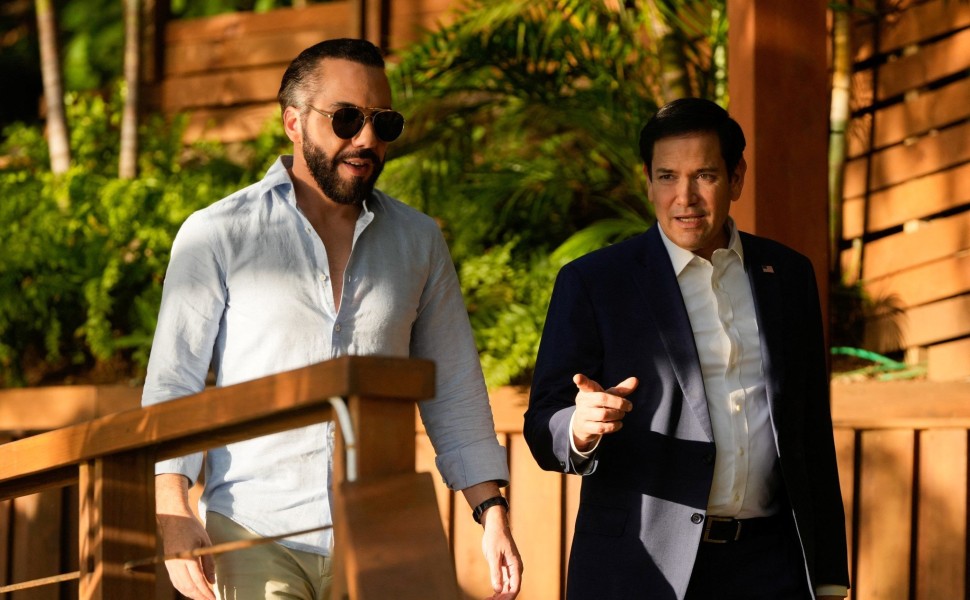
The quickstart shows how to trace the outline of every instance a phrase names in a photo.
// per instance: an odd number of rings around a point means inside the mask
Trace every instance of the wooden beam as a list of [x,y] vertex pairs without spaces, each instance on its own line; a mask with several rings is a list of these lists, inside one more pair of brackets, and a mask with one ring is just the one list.
[[119,598],[151,598],[155,592],[155,571],[125,571],[124,562],[132,557],[153,556],[156,552],[156,537],[154,489],[154,457],[151,452],[139,451],[98,458],[80,465],[79,503],[80,600],[109,600]]
[[912,381],[881,382],[875,381],[832,383],[832,417],[835,427],[863,430],[872,429],[893,429],[970,428],[970,383],[960,382],[934,382],[916,380]]
[[330,361],[232,386],[209,389],[198,394],[144,408],[115,414],[59,430],[40,434],[0,446],[0,499],[5,482],[17,478],[21,480],[106,455],[146,448],[156,448],[159,460],[260,435],[286,430],[330,418],[329,398],[355,393],[367,398],[402,399],[411,411],[411,402],[434,396],[434,365],[429,361],[375,357],[341,357]]
[[807,255],[814,264],[824,311],[827,315],[828,281],[828,224],[827,161],[829,104],[826,38],[826,5],[822,2],[757,2],[753,0],[728,0],[729,42],[728,76],[730,101],[729,110],[745,131],[748,144],[745,154],[748,166],[742,197],[731,210],[740,228],[784,243]]

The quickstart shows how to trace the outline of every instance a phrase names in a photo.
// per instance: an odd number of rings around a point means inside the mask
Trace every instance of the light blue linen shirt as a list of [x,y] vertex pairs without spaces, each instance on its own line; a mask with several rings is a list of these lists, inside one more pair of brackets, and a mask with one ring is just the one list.
[[[505,449],[498,444],[481,368],[455,270],[442,234],[433,219],[376,190],[366,202],[356,224],[339,310],[335,306],[326,251],[322,241],[297,206],[289,173],[293,158],[284,155],[269,170],[263,180],[189,216],[174,241],[142,399],[145,406],[202,391],[211,363],[218,386],[225,386],[347,355],[377,355],[431,359],[436,365],[436,398],[419,403],[419,410],[437,455],[436,465],[449,488],[459,490],[493,479],[505,486],[509,478]],[[199,510],[218,512],[260,535],[273,536],[331,523],[331,455],[333,448],[332,423],[323,423],[210,449],[206,459],[206,485]],[[157,463],[156,473],[180,473],[195,482],[204,460],[201,453]],[[296,549],[328,555],[333,540],[328,530],[290,538],[281,544]]]

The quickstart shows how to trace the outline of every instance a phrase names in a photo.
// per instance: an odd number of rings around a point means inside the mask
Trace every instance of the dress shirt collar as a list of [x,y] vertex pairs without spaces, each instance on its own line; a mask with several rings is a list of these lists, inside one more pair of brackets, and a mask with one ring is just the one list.
[[[295,190],[290,173],[293,165],[293,155],[281,155],[270,168],[263,179],[258,183],[260,195],[272,193],[275,198],[292,205],[296,206]],[[377,202],[376,196],[372,193],[370,198],[363,201],[361,214],[358,220],[358,225],[365,225],[371,222],[374,217],[372,212],[368,206],[368,201]]]
[[[661,238],[671,260],[676,276],[680,275],[690,262],[697,258],[697,255],[690,251],[680,247],[671,241],[666,235],[661,227],[657,225]],[[729,231],[729,240],[727,249],[736,253],[740,259],[743,268],[744,262],[744,255],[742,246],[736,225],[732,218],[728,215],[725,225]]]

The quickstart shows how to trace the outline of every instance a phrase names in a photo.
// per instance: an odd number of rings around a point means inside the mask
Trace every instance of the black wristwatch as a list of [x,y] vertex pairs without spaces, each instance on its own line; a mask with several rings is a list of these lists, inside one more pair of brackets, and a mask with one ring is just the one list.
[[497,505],[503,506],[508,513],[509,507],[509,503],[503,496],[499,495],[485,500],[474,508],[472,515],[474,519],[477,523],[482,524],[482,517],[485,511],[490,508]]

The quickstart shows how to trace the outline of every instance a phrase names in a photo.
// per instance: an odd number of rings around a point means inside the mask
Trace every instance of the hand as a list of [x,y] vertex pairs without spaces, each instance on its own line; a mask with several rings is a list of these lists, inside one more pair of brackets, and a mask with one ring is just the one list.
[[482,521],[484,528],[482,543],[483,552],[489,567],[491,583],[495,593],[485,600],[513,600],[518,595],[521,585],[521,575],[523,571],[522,561],[510,531],[507,512],[500,506],[494,506],[485,511],[482,517]]
[[614,433],[622,428],[622,420],[632,408],[632,403],[625,398],[637,388],[638,380],[634,377],[629,377],[615,386],[606,390],[598,383],[581,374],[575,374],[573,380],[578,389],[576,397],[576,411],[573,417],[573,440],[578,450],[585,451],[595,443],[602,435]]
[[[165,565],[173,586],[183,595],[194,600],[217,600],[212,588],[215,573],[214,560],[210,554],[199,558],[166,560]],[[198,548],[212,546],[211,542],[201,522],[192,515],[157,514],[157,520],[163,544],[163,551],[166,556],[177,553],[191,551]]]

